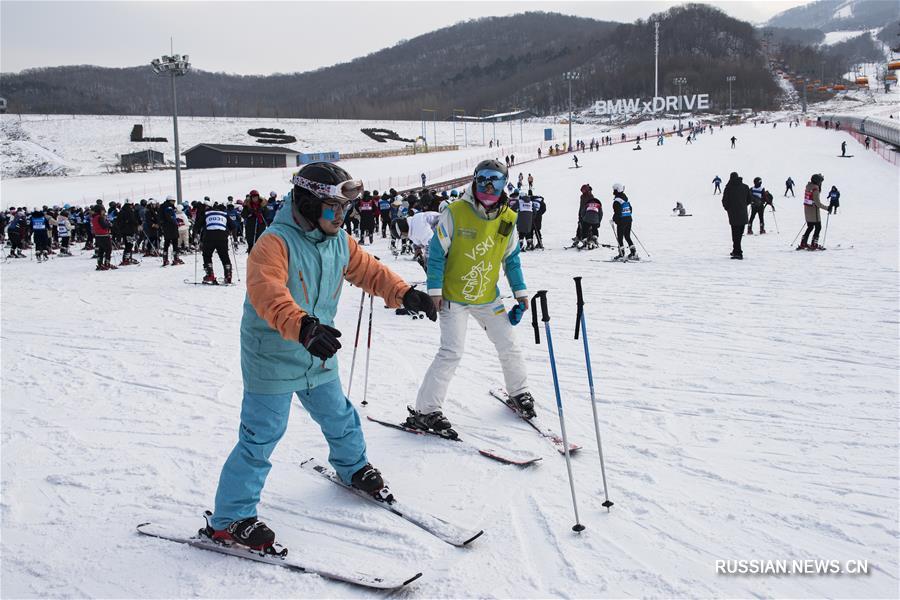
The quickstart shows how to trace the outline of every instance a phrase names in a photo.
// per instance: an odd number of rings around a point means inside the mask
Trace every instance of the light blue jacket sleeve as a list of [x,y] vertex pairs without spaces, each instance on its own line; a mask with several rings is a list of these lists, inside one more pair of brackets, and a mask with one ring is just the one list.
[[521,266],[520,257],[520,250],[517,243],[515,249],[504,258],[504,270],[510,287],[515,298],[528,298],[528,293]]
[[444,272],[446,261],[446,254],[437,235],[434,235],[429,243],[429,253],[427,275],[427,290],[429,295],[438,296],[442,295]]

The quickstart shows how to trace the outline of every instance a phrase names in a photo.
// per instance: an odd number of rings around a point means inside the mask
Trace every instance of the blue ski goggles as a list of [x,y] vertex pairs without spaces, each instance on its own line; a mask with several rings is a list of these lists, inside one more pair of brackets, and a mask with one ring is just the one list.
[[[477,173],[475,177],[476,191],[483,193],[487,193],[500,194],[503,190],[506,184],[507,176],[499,171],[485,170]],[[488,186],[492,186],[492,192],[488,192]]]

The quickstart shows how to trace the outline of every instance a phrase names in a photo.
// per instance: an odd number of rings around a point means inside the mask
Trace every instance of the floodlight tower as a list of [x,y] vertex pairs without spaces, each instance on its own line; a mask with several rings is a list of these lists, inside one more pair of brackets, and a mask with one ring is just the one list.
[[684,77],[676,77],[673,79],[673,83],[678,86],[678,107],[679,111],[678,118],[678,130],[681,131],[681,123],[682,101],[682,86],[687,84],[687,79]]
[[568,147],[570,152],[572,148],[572,120],[573,116],[572,95],[572,81],[580,79],[580,72],[569,71],[564,73],[564,78],[568,83],[569,100],[568,139]]
[[176,193],[178,205],[182,204],[182,190],[180,168],[180,154],[177,119],[177,104],[175,78],[186,74],[190,67],[188,55],[173,54],[173,55],[164,55],[160,58],[153,59],[150,64],[157,75],[167,75],[171,78],[174,144],[176,172]]
[[736,80],[736,76],[730,75],[725,78],[729,85],[729,113],[733,112],[732,111],[732,83]]

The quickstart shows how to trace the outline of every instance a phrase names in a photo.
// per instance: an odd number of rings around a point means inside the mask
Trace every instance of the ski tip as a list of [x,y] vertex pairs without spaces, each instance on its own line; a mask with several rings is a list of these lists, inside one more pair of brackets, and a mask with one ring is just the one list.
[[402,582],[402,586],[405,586],[418,579],[422,577],[423,573],[420,572],[405,581]]
[[470,538],[466,540],[461,544],[465,546],[469,544],[480,537],[484,534],[484,530],[479,530],[477,533]]

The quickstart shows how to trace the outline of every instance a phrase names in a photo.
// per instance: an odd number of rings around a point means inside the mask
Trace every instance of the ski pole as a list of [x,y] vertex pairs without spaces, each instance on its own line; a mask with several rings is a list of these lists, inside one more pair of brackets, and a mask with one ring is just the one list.
[[828,226],[830,219],[831,212],[829,211],[827,216],[826,219],[826,224],[823,239],[823,244],[821,245],[825,246],[827,239]]
[[544,323],[551,368],[562,437],[565,450],[566,465],[576,522],[572,529],[577,532],[583,531],[586,527],[580,523],[572,470],[571,466],[570,447],[568,443],[558,379],[552,342],[551,331],[549,323],[550,319],[547,304],[547,290],[539,290],[530,302],[533,313],[532,322],[534,328],[536,344],[540,342],[539,330],[537,324],[537,307],[536,303],[539,297],[542,317]]
[[609,499],[605,468],[605,463],[602,450],[601,436],[599,428],[594,385],[593,380],[586,325],[583,308],[584,304],[581,282],[582,278],[581,276],[574,277],[577,297],[577,318],[575,334],[575,339],[578,339],[579,332],[578,325],[580,325],[582,337],[591,402],[592,409],[603,483],[605,498],[603,505],[608,511],[613,504]]
[[231,244],[234,257],[234,265],[233,265],[237,280],[240,282],[241,281],[237,264],[238,260],[237,255],[238,257],[237,245],[233,237],[231,239]]
[[373,319],[373,307],[374,295],[370,294],[369,296],[370,302],[369,306],[368,323],[367,348],[365,369],[364,376],[364,395],[362,405],[367,405],[368,378],[369,374],[369,368],[371,352],[372,331]]
[[793,240],[793,241],[789,244],[792,248],[794,244],[799,237],[802,232],[805,225],[806,224],[802,225],[801,226],[801,227],[797,234]]
[[775,210],[773,205],[772,207],[772,217],[775,224],[776,229],[776,233],[780,235],[780,233],[777,222],[777,218],[775,216]]
[[194,262],[195,272],[194,283],[196,286],[198,282],[197,279],[198,253],[199,253],[196,249],[194,252]]
[[651,256],[644,245],[642,243],[634,230],[632,228],[632,233],[647,255],[649,257]]
[[358,318],[354,347],[351,362],[351,370],[348,385],[347,397],[349,401],[352,387],[353,376],[355,368],[355,362],[358,346],[359,336],[364,302],[366,294],[365,290],[362,290]]

